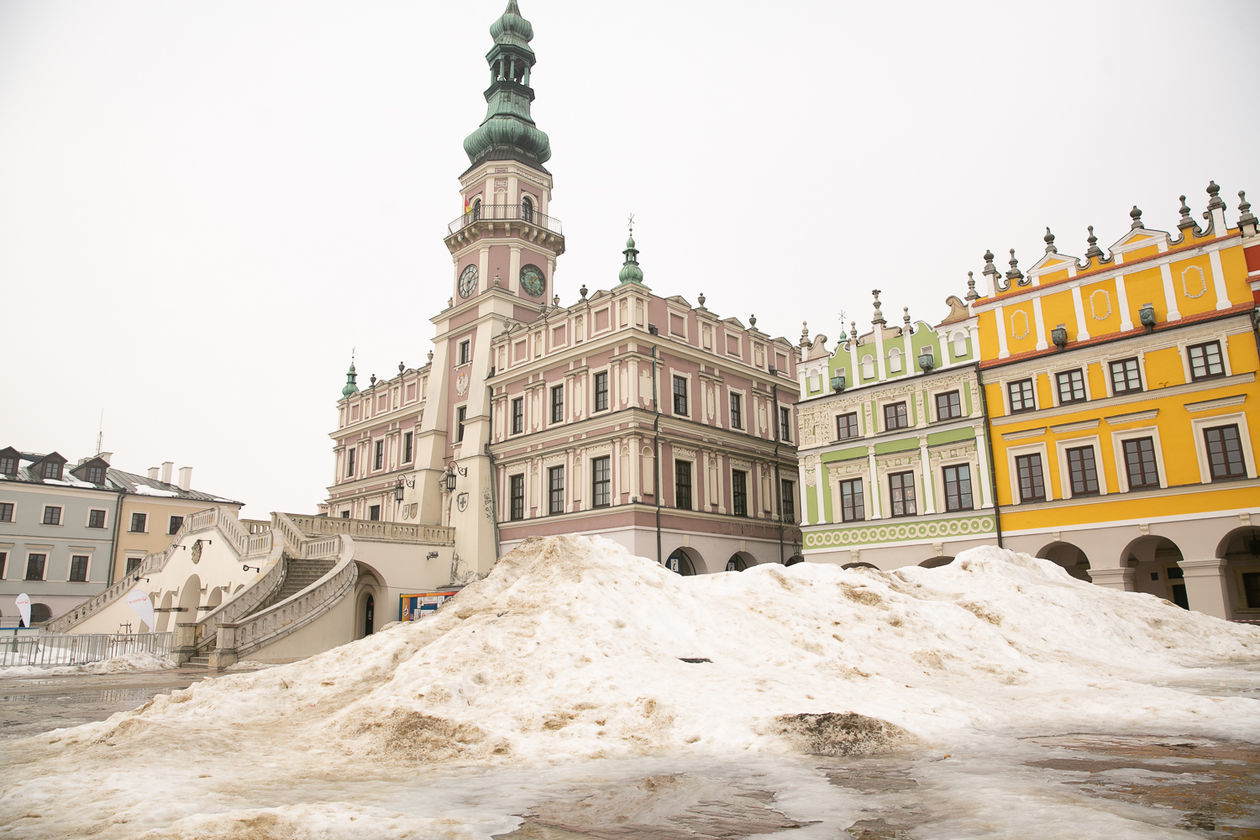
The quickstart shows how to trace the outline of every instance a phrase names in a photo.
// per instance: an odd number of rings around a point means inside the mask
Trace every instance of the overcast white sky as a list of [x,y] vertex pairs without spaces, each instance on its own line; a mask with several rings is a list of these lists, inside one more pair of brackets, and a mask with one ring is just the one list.
[[[461,142],[483,119],[488,27],[506,5],[500,0],[455,3],[303,0],[232,2],[0,0],[0,345],[7,373],[0,411],[0,444],[79,458],[94,451],[100,415],[115,466],[138,472],[167,459],[194,467],[194,487],[247,501],[247,515],[314,510],[332,476],[330,431],[352,346],[362,382],[423,363],[453,280],[444,227],[461,211],[456,178],[467,166]],[[617,281],[627,213],[633,212],[646,282],[660,294],[707,295],[707,308],[797,341],[803,320],[835,340],[842,312],[869,322],[871,288],[882,288],[885,313],[937,320],[991,247],[1003,266],[1013,246],[1025,268],[1040,256],[1047,224],[1064,254],[1083,254],[1088,223],[1106,246],[1126,232],[1133,203],[1149,227],[1174,231],[1182,192],[1199,219],[1209,178],[1219,182],[1233,221],[1240,188],[1260,207],[1254,38],[1260,31],[1260,4],[1252,2],[956,3],[731,2],[520,0],[535,29],[534,117],[552,141],[553,212],[564,224],[568,246],[555,276],[563,303]]]

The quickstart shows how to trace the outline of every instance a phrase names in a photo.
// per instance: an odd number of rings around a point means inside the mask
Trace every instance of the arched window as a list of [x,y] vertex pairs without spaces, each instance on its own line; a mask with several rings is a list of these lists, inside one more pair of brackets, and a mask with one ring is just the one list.
[[527,195],[521,199],[521,218],[525,221],[533,223],[534,219],[534,206],[532,201]]
[[481,217],[481,208],[482,204],[481,199],[477,198],[472,203],[472,220],[477,222]]

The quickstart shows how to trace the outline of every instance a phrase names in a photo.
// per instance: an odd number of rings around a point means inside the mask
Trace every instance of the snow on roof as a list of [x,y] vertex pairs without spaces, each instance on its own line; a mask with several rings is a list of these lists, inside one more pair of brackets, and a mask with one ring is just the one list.
[[[122,761],[134,761],[158,783],[169,744],[196,745],[195,771],[279,791],[321,779],[412,773],[385,767],[531,765],[655,755],[732,758],[799,754],[801,746],[784,736],[780,716],[851,712],[889,722],[942,754],[984,738],[1075,732],[1174,734],[1260,741],[1260,701],[1242,696],[1214,696],[1175,686],[1200,674],[1204,666],[1257,661],[1260,630],[1180,609],[1149,595],[1119,592],[1073,579],[1049,562],[988,546],[964,552],[948,567],[883,572],[815,564],[757,566],[744,572],[681,578],[605,539],[569,536],[528,541],[499,562],[486,580],[469,585],[431,618],[390,628],[298,663],[199,683],[107,721],[24,742],[32,770],[64,765],[58,783],[73,778],[84,796],[108,788]],[[147,798],[126,812],[137,816],[152,804]],[[101,804],[122,807],[115,788]]]

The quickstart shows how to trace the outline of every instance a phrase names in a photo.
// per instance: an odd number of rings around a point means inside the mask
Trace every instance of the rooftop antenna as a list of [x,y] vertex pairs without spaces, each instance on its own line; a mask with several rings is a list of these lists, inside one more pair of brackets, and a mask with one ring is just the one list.
[[103,407],[100,413],[100,419],[98,425],[98,434],[96,442],[96,455],[99,456],[103,447]]

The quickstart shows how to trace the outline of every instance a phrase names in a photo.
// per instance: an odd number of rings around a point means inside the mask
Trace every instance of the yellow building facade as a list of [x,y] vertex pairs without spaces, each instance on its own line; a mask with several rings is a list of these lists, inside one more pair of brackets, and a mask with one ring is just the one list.
[[1130,213],[1130,230],[1103,254],[1091,229],[1084,258],[1060,254],[1048,229],[1045,254],[1024,273],[1011,252],[1010,270],[999,272],[988,252],[985,269],[990,294],[971,303],[978,322],[981,379],[991,428],[994,479],[1002,543],[1008,547],[1053,560],[1098,584],[1151,593],[1205,613],[1233,619],[1260,619],[1260,484],[1255,457],[1260,445],[1260,389],[1256,299],[1260,281],[1260,232],[1243,195],[1234,227],[1227,222],[1228,209],[1213,182],[1203,224],[1195,222],[1183,195],[1177,235],[1146,227],[1136,206]]

